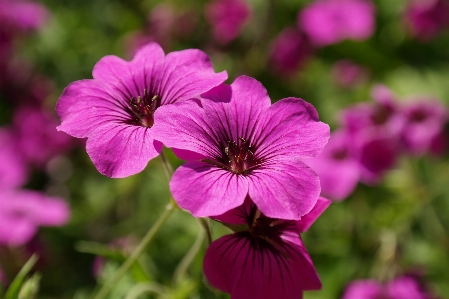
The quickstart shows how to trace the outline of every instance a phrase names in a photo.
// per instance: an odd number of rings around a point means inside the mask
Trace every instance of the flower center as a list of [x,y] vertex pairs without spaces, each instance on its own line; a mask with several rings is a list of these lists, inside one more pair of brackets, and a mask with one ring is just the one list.
[[390,118],[392,114],[392,111],[386,107],[379,105],[375,108],[375,109],[374,113],[371,115],[371,119],[374,124],[377,125],[382,125],[386,123]]
[[427,115],[425,111],[419,110],[415,110],[417,111],[413,111],[409,116],[409,120],[412,122],[416,122],[417,123],[425,121],[427,119]]
[[222,152],[222,157],[219,162],[226,166],[227,169],[236,174],[247,174],[251,169],[260,164],[260,162],[254,155],[253,149],[249,141],[246,140],[241,136],[238,141],[227,141],[225,146]]
[[272,225],[272,223],[271,219],[264,217],[259,217],[261,218],[257,218],[250,228],[248,230],[254,237],[271,240],[274,236],[278,235],[278,230],[276,226]]
[[152,127],[154,123],[154,113],[159,106],[160,106],[161,100],[160,96],[156,95],[151,95],[147,93],[146,89],[144,89],[143,96],[132,97],[129,102],[129,106],[128,111],[131,117],[132,118],[126,122],[129,124],[135,125],[137,126]]

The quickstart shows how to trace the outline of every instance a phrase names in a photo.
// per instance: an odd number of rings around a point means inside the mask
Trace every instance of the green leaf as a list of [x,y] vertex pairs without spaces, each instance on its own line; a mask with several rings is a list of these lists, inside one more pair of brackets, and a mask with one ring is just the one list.
[[7,291],[4,299],[16,299],[19,297],[19,293],[26,277],[29,273],[37,261],[38,259],[37,255],[33,254],[27,262],[22,268],[12,282]]

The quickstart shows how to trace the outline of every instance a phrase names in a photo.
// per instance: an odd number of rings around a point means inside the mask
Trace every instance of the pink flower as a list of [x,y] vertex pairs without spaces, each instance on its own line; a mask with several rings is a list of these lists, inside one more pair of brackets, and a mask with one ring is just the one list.
[[405,11],[405,19],[411,31],[411,33],[419,39],[425,41],[431,39],[441,31],[449,26],[449,3],[445,0],[411,0]]
[[311,54],[313,50],[307,38],[294,27],[290,27],[283,30],[271,43],[270,64],[275,72],[288,75],[293,73],[305,63]]
[[202,108],[197,105],[185,103],[161,107],[155,114],[155,138],[174,150],[180,158],[189,161],[176,170],[170,183],[170,188],[174,198],[180,206],[198,217],[221,214],[242,204],[248,195],[267,217],[297,220],[311,210],[319,196],[320,188],[318,177],[301,159],[316,156],[326,144],[329,137],[329,126],[318,121],[318,114],[312,105],[298,98],[286,98],[272,105],[265,88],[257,80],[241,75],[230,86],[224,84],[202,95]]
[[432,151],[433,146],[443,136],[444,126],[449,119],[449,112],[447,107],[441,103],[438,99],[421,97],[413,99],[403,107],[402,112],[405,119],[405,124],[401,133],[401,138],[406,150],[411,153],[417,155],[421,155],[429,151]]
[[59,226],[65,224],[69,218],[69,207],[62,199],[49,197],[39,192],[34,191],[16,190],[0,190],[0,244],[11,246],[19,246],[29,241],[35,234],[38,226]]
[[63,133],[59,132],[55,129],[58,123],[56,117],[50,113],[38,107],[28,106],[19,108],[15,111],[14,118],[14,124],[16,129],[17,139],[24,158],[29,162],[40,167],[44,167],[51,158],[59,154],[67,152],[72,148],[73,143],[70,137]]
[[262,214],[248,197],[243,205],[220,216],[214,217],[225,225],[234,229],[235,233],[230,235],[226,235],[213,242],[206,251],[203,264],[204,273],[211,285],[223,291],[231,294],[231,299],[245,299],[249,298],[266,299],[294,299],[301,298],[304,290],[319,290],[322,286],[320,280],[309,255],[301,239],[300,233],[305,232],[310,226],[329,205],[330,201],[320,198],[312,210],[299,221],[273,219]]
[[207,21],[212,25],[214,38],[221,44],[226,44],[235,39],[239,35],[241,30],[250,17],[251,15],[251,9],[248,3],[244,0],[212,0],[206,7],[205,13]]
[[35,3],[31,1],[21,0],[0,0],[0,27],[7,28],[11,30],[18,29],[37,29],[42,26],[46,19],[48,18],[49,14],[46,8],[39,3]]
[[195,49],[173,52],[165,56],[159,45],[151,43],[139,49],[131,63],[114,56],[105,56],[95,66],[93,72],[94,79],[77,81],[69,85],[60,97],[56,108],[62,122],[57,129],[79,138],[87,138],[87,152],[95,165],[101,173],[114,178],[125,177],[142,171],[150,160],[159,155],[162,149],[162,143],[153,139],[154,113],[159,107],[187,100],[207,91],[223,82],[227,77],[226,72],[214,73],[209,57],[203,52]]
[[361,66],[349,60],[339,60],[332,68],[332,76],[335,82],[339,85],[346,88],[352,88],[357,86],[365,82],[368,76],[367,70]]
[[325,46],[337,43],[345,39],[364,40],[370,37],[373,33],[375,29],[375,7],[369,0],[318,0],[306,7],[299,13],[298,20],[298,25],[307,35],[314,44],[318,46]]
[[353,191],[356,187],[361,175],[361,171],[355,150],[351,145],[353,144],[352,136],[342,130],[332,132],[328,143],[324,148],[323,152],[316,157],[306,160],[306,163],[317,173],[320,178],[321,186],[321,191],[324,196],[329,196],[330,198],[338,201],[347,198]]
[[352,282],[347,288],[342,298],[343,299],[376,299],[380,298],[385,299],[430,299],[431,297],[424,292],[418,282],[413,277],[403,276],[389,282],[383,285],[375,280],[361,280]]
[[27,166],[20,152],[20,147],[13,131],[9,129],[5,128],[0,128],[0,190],[13,188],[18,187],[24,184],[28,177],[28,171]]

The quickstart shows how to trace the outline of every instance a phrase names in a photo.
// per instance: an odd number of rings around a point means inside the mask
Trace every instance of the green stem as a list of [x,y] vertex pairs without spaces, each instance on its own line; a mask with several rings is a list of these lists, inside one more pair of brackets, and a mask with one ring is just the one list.
[[170,202],[164,212],[144,237],[139,244],[132,253],[121,266],[107,282],[103,285],[99,291],[92,299],[104,299],[108,294],[111,290],[130,268],[133,264],[141,255],[150,243],[155,235],[165,222],[174,210],[175,210],[176,206]]
[[174,171],[170,163],[166,157],[163,151],[161,151],[160,156],[166,177],[167,177],[168,181],[170,181]]
[[205,230],[208,244],[209,246],[212,242],[212,230],[210,222],[208,218],[198,218],[198,220],[200,224],[204,229]]

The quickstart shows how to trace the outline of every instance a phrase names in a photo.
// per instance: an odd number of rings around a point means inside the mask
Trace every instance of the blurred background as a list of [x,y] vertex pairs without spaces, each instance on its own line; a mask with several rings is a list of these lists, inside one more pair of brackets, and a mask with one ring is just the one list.
[[[226,70],[229,75],[228,84],[242,74],[256,78],[266,87],[273,102],[288,97],[300,97],[315,105],[322,121],[328,123],[333,131],[345,126],[341,119],[342,111],[361,103],[374,108],[380,96],[373,91],[381,85],[398,106],[405,107],[414,100],[439,102],[437,110],[444,111],[449,102],[449,2],[442,0],[345,0],[323,1],[297,0],[238,0],[160,1],[120,0],[26,1],[0,0],[0,181],[0,203],[6,191],[14,189],[17,194],[32,190],[41,197],[68,204],[70,215],[52,223],[40,222],[21,210],[21,217],[31,217],[34,230],[23,240],[0,239],[0,295],[4,291],[31,255],[36,252],[40,257],[29,276],[40,287],[36,298],[88,298],[97,285],[109,277],[160,215],[170,196],[167,180],[159,159],[153,159],[142,173],[123,179],[111,179],[98,173],[86,153],[83,140],[73,138],[54,129],[60,122],[53,108],[64,88],[73,81],[92,78],[93,65],[103,56],[114,55],[130,60],[139,46],[151,41],[157,42],[168,52],[190,48],[200,48],[210,56],[216,72]],[[438,124],[438,146],[414,152],[401,151],[375,181],[362,181],[332,204],[303,237],[323,283],[323,291],[306,293],[305,298],[327,299],[342,298],[346,287],[351,281],[363,279],[386,281],[405,275],[413,276],[431,298],[449,298],[449,151],[446,147],[445,115]],[[151,246],[113,290],[109,298],[124,298],[138,286],[152,281],[160,294],[146,293],[138,298],[230,298],[208,287],[202,273],[202,259],[207,246],[204,241],[185,276],[173,280],[173,274],[184,255],[191,248],[201,231],[197,221],[187,213],[177,210],[157,236]],[[214,239],[230,232],[214,223]],[[167,154],[173,167],[183,163],[167,150]],[[0,226],[6,227],[8,222],[0,210]],[[56,214],[65,214],[55,207]]]

